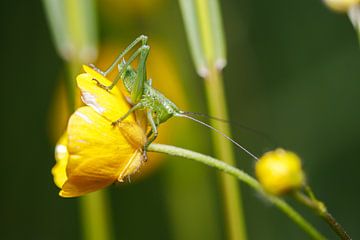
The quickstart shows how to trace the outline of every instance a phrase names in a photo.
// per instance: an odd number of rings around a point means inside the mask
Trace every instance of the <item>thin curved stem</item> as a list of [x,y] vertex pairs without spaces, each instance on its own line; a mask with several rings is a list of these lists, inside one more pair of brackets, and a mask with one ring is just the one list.
[[294,196],[296,200],[313,210],[321,217],[342,240],[350,240],[352,239],[342,226],[328,211],[324,203],[318,200],[317,199],[309,187],[307,191],[310,191],[310,197],[309,197],[298,191],[294,193]]
[[222,171],[231,175],[244,182],[258,192],[262,194],[268,201],[272,203],[282,211],[292,220],[300,227],[310,236],[314,239],[318,240],[322,240],[326,239],[321,233],[317,231],[314,227],[289,205],[285,201],[280,198],[265,193],[262,188],[258,181],[243,171],[215,158],[196,152],[189,150],[173,146],[161,144],[152,144],[148,147],[148,151],[163,153],[165,153],[169,155],[181,157],[199,162]]

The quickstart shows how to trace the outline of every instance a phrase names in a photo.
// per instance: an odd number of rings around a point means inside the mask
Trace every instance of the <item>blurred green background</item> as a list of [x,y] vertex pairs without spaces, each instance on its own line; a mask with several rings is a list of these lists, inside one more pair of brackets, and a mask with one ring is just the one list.
[[[277,146],[295,151],[302,157],[308,180],[319,197],[325,201],[329,209],[355,240],[360,238],[360,191],[358,151],[360,143],[360,52],[356,35],[346,16],[331,12],[319,1],[271,1],[230,0],[221,2],[228,49],[228,65],[223,72],[231,119],[269,135],[272,141],[234,126],[233,133],[236,139],[258,155]],[[64,74],[64,63],[56,54],[42,4],[38,1],[1,1],[1,63],[2,73],[1,100],[1,202],[0,239],[81,239],[78,199],[61,199],[49,173],[54,163],[53,148],[55,139],[50,128],[50,119],[59,117],[54,110],[54,97],[61,78]],[[184,159],[166,159],[148,175],[130,183],[108,187],[115,239],[225,239],[224,223],[216,171]],[[102,46],[108,44],[115,48],[109,51],[114,55],[139,34],[149,35],[149,45],[153,46],[149,61],[164,79],[161,84],[154,77],[153,84],[169,90],[165,79],[177,76],[181,98],[180,106],[190,111],[206,112],[202,81],[196,74],[192,63],[177,1],[156,0],[150,1],[97,1],[100,55]],[[309,239],[306,235],[284,215],[265,201],[250,188],[243,186],[243,194],[249,239]],[[178,130],[164,130],[162,143],[170,143],[211,154],[209,131],[196,124],[181,119],[168,122]],[[336,239],[328,227],[308,210],[297,206],[300,211],[330,239]],[[238,166],[252,174],[254,162],[238,150]],[[161,64],[151,63],[158,50],[167,56]],[[168,98],[172,98],[173,92],[167,92]]]

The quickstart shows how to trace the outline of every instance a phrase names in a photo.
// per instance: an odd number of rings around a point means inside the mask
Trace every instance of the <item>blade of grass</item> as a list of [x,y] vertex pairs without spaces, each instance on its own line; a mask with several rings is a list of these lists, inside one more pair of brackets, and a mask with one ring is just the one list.
[[94,0],[65,0],[65,6],[67,18],[67,32],[70,37],[70,47],[69,51],[71,60],[77,59],[83,63],[88,63],[96,59],[97,53],[96,21],[95,6]]
[[[207,95],[207,99],[210,115],[216,116],[221,118],[228,119],[227,115],[225,96],[222,80],[222,76],[220,70],[226,65],[226,50],[224,32],[222,25],[221,15],[218,0],[198,0],[194,1],[184,0],[179,0],[188,40],[195,66],[199,75],[205,79],[205,86]],[[226,223],[228,238],[234,240],[246,239],[245,221],[243,215],[240,187],[236,181],[228,176],[221,174],[220,177],[223,191],[223,195],[227,224]],[[234,165],[235,161],[231,144],[223,139],[218,134],[213,134],[213,143],[215,151],[215,155],[222,159],[225,159],[229,164]],[[218,125],[212,121],[212,125],[226,134],[230,135],[230,130],[228,126],[222,125]]]
[[209,0],[209,8],[211,19],[210,17],[211,22],[210,26],[212,30],[211,31],[212,36],[214,40],[214,44],[217,46],[214,49],[214,61],[215,65],[218,70],[221,70],[225,67],[226,63],[226,46],[225,37],[222,20],[219,3],[217,0]]
[[43,4],[47,19],[56,49],[59,56],[65,60],[69,59],[68,52],[67,54],[70,44],[69,34],[67,32],[67,24],[65,11],[65,7],[63,1],[55,0],[43,0]]
[[[229,239],[235,240],[246,239],[245,221],[243,215],[243,210],[239,183],[232,178],[224,174],[220,174],[220,177],[224,198],[225,211],[227,219],[227,224]],[[205,85],[210,115],[219,117],[224,119],[228,119],[222,79],[221,73],[213,66],[205,80]],[[231,165],[235,165],[235,159],[231,143],[225,140],[216,133],[212,133],[213,143],[216,156],[222,159],[227,163]],[[220,124],[219,122],[211,122],[212,126],[218,129],[229,136],[230,136],[230,130],[228,125]]]
[[190,0],[179,0],[181,11],[183,16],[184,26],[186,31],[187,37],[191,51],[193,61],[198,74],[201,76],[205,76],[207,73],[207,66],[206,61],[204,56],[199,33],[200,31],[198,25],[198,21],[194,1]]

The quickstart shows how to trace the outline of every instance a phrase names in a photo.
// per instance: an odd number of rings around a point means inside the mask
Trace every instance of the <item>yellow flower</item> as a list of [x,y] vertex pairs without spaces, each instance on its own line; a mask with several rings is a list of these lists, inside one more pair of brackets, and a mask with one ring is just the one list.
[[136,122],[135,118],[132,114],[117,126],[113,126],[110,124],[125,114],[130,108],[118,89],[115,87],[109,92],[97,86],[96,80],[105,85],[110,85],[111,82],[90,67],[84,66],[85,73],[81,74],[77,77],[77,83],[81,91],[83,102],[87,105],[76,110],[69,120],[67,130],[67,135],[60,139],[55,152],[57,162],[52,171],[55,183],[61,188],[60,196],[65,197],[74,197],[83,195],[105,187],[116,181],[123,181],[123,179],[137,171],[143,161],[142,149],[146,141],[144,130]]
[[323,0],[326,6],[330,8],[332,10],[338,12],[347,12],[350,8],[351,7],[357,5],[355,4],[360,4],[360,0]]
[[[117,24],[120,23],[124,26],[127,26],[128,23],[133,23],[139,20],[139,16],[145,19],[152,17],[158,13],[166,4],[167,2],[163,0],[134,0],[130,1],[108,0],[101,0],[99,4],[99,9],[105,21]],[[118,13],[121,12],[121,14]]]
[[257,177],[259,181],[265,190],[270,193],[275,195],[279,195],[295,189],[299,188],[303,185],[304,181],[304,176],[301,165],[301,160],[295,153],[283,150],[284,149],[276,149],[275,151],[271,151],[264,154],[257,162],[255,168]]

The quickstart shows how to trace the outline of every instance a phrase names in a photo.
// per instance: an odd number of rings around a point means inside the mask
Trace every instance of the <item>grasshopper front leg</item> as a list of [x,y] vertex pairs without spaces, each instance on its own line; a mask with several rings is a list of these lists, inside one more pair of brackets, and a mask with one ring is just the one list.
[[143,104],[141,103],[137,103],[137,104],[133,106],[130,110],[121,117],[115,121],[111,123],[113,125],[111,126],[115,126],[117,125],[123,121],[125,119],[132,113],[137,110],[142,108],[143,106]]

